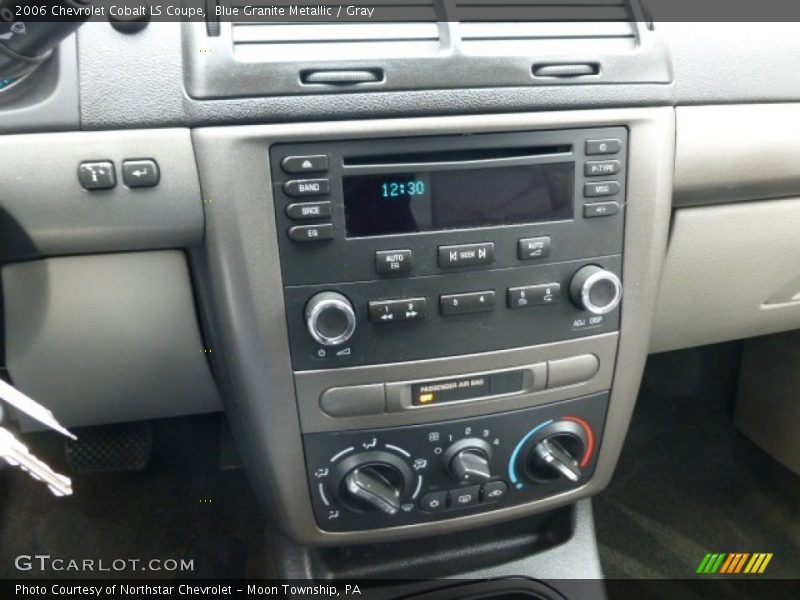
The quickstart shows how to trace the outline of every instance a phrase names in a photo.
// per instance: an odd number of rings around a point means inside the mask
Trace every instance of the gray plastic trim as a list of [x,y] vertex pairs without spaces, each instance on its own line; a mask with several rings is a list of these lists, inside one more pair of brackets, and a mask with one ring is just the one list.
[[783,465],[800,475],[800,438],[797,434],[797,424],[800,420],[800,403],[797,396],[800,382],[800,332],[795,331],[776,335],[765,336],[744,340],[739,385],[737,392],[735,419],[736,426],[755,443]]
[[[373,428],[424,423],[496,413],[549,403],[608,390],[611,386],[618,334],[610,333],[591,337],[522,348],[436,359],[412,361],[382,365],[300,372],[294,374],[302,429],[304,433]],[[394,382],[448,378],[519,368],[528,369],[535,363],[539,363],[537,370],[546,372],[543,361],[574,357],[587,354],[599,357],[599,372],[585,382],[552,389],[541,389],[527,393],[437,405],[410,407],[410,391],[405,399]],[[320,399],[328,388],[387,382],[386,391],[387,412],[373,415],[334,418],[325,413],[320,406]]]
[[[203,208],[190,134],[187,129],[168,129],[85,133],[64,133],[0,136],[0,156],[12,158],[0,162],[0,221],[4,225],[5,238],[0,241],[0,254],[4,261],[48,255],[185,247],[201,243],[204,226]],[[77,177],[78,164],[88,160],[112,160],[117,174],[117,186],[112,190],[88,191],[80,186]],[[162,175],[156,187],[131,189],[124,185],[121,175],[122,160],[151,158],[157,161]]]
[[784,197],[800,194],[800,104],[758,104],[751,105],[680,107],[676,109],[676,122],[677,130],[674,205],[685,206]]
[[[467,116],[417,119],[196,129],[193,133],[204,196],[227,200],[208,204],[205,254],[210,282],[210,296],[204,300],[214,304],[217,320],[211,330],[229,415],[256,493],[289,535],[303,544],[340,544],[417,537],[490,524],[571,503],[604,488],[610,480],[624,440],[644,367],[666,245],[670,213],[674,154],[674,111],[670,108],[654,108]],[[628,197],[623,278],[628,284],[622,308],[622,325],[608,417],[595,477],[581,488],[528,505],[508,508],[472,517],[455,518],[433,524],[353,533],[325,533],[315,525],[303,469],[303,450],[290,362],[267,149],[273,142],[440,134],[604,126],[627,125],[630,131]]]
[[800,221],[800,198],[679,209],[675,212],[650,351],[659,352],[784,331],[800,327],[800,246],[798,242],[798,225]]
[[[522,23],[517,37],[486,39],[497,34],[497,28],[485,23],[462,23],[443,21],[436,23],[395,23],[399,29],[430,27],[439,39],[419,39],[412,41],[362,44],[363,48],[349,51],[348,56],[338,56],[347,45],[297,44],[295,61],[273,56],[287,44],[252,43],[236,44],[234,27],[245,28],[245,32],[259,29],[257,25],[238,26],[229,22],[221,23],[220,36],[208,37],[205,23],[183,23],[183,49],[186,92],[195,99],[212,99],[270,95],[360,92],[369,89],[382,91],[477,87],[642,83],[670,84],[673,76],[668,49],[644,23],[538,23],[538,33]],[[305,85],[300,73],[316,70],[348,71],[367,70],[385,72],[384,79],[351,85]],[[589,63],[598,65],[597,72],[585,81],[580,78],[533,77],[533,55],[538,63]],[[604,27],[621,26],[617,36],[603,37],[596,32]],[[482,27],[477,39],[462,38],[461,28],[472,29]],[[550,25],[564,30],[550,38],[541,31]],[[265,28],[272,33],[277,26],[273,24]],[[326,25],[316,25],[320,31]]]
[[[15,385],[53,411],[58,420],[68,426],[93,425],[219,411],[222,407],[211,374],[197,324],[186,257],[179,250],[48,259],[5,266],[2,270],[6,332],[7,369]],[[21,421],[25,431],[43,429],[42,425],[26,417]]]

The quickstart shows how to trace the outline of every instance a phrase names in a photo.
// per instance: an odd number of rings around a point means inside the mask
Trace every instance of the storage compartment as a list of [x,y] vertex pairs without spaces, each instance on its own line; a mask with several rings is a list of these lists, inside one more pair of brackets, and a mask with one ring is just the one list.
[[657,352],[761,335],[800,328],[800,238],[797,233],[800,220],[800,198],[681,209],[675,212],[649,351]]

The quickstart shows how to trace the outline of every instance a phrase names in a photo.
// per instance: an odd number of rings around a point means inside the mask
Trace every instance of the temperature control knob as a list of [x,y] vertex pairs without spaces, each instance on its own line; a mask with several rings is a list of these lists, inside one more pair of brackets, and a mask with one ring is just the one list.
[[612,272],[595,265],[588,265],[578,270],[573,277],[569,286],[569,292],[572,302],[579,308],[587,311],[596,315],[604,315],[615,309],[620,303],[622,296],[622,285],[618,276]]
[[341,294],[336,292],[322,292],[313,296],[305,306],[305,318],[309,333],[316,342],[326,346],[334,346],[346,343],[352,337],[356,327],[356,315],[353,307],[349,300]]
[[477,438],[468,438],[456,442],[446,450],[443,456],[447,470],[456,480],[467,482],[475,482],[488,481],[491,477],[490,461],[491,455],[491,448],[484,440]]
[[593,434],[586,423],[572,417],[568,417],[554,422],[539,430],[528,442],[520,455],[521,459],[518,472],[531,482],[544,482],[562,478],[574,483],[581,479],[584,469],[588,464],[593,448]]

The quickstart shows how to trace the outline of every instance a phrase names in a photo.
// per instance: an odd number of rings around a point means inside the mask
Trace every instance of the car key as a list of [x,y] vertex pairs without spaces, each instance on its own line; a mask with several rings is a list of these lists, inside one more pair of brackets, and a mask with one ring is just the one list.
[[0,427],[0,456],[10,465],[17,466],[26,471],[35,479],[44,482],[55,496],[63,496],[72,494],[71,478],[56,473],[45,463],[31,454],[27,447],[7,429]]
[[0,400],[2,400],[36,420],[54,430],[76,441],[77,437],[60,424],[55,418],[52,412],[11,385],[0,379]]

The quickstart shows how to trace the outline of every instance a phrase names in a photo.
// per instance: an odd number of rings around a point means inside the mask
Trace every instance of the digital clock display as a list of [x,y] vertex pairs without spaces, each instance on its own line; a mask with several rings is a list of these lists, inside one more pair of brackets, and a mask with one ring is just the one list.
[[390,179],[381,184],[381,195],[385,198],[400,198],[406,196],[412,197],[425,195],[427,185],[426,181],[419,179],[411,179],[398,181],[393,179]]
[[410,173],[347,175],[343,177],[343,186],[346,232],[348,237],[360,237],[538,222],[573,218],[574,163],[553,163],[479,169],[463,169]]

